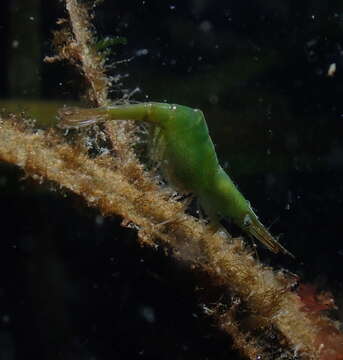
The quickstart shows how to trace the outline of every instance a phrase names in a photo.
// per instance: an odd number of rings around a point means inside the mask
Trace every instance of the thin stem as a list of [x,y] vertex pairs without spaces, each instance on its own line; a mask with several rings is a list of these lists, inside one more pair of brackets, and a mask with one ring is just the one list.
[[70,17],[70,22],[75,39],[75,45],[78,47],[80,59],[83,71],[90,84],[93,94],[91,94],[91,98],[100,106],[105,105],[108,101],[108,91],[110,83],[105,73],[104,60],[95,50],[94,40],[91,29],[92,27],[89,18],[89,13],[84,5],[82,5],[76,0],[66,0],[66,7]]

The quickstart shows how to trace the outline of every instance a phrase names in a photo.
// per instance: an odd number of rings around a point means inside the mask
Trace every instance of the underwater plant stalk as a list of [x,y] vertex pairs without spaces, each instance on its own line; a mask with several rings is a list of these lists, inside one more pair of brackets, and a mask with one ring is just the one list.
[[[24,129],[22,124],[8,120],[0,120],[0,160],[20,166],[29,175],[38,180],[49,180],[81,196],[92,206],[98,207],[104,215],[120,215],[125,219],[125,223],[135,223],[138,227],[139,240],[144,244],[155,247],[162,246],[191,269],[205,273],[210,280],[211,286],[220,288],[239,298],[246,308],[245,316],[252,316],[251,329],[255,332],[260,328],[259,337],[265,332],[268,337],[274,328],[284,345],[295,348],[304,359],[337,359],[323,356],[328,353],[334,351],[332,343],[333,336],[336,343],[342,343],[342,336],[335,327],[334,323],[323,315],[302,311],[304,305],[298,295],[291,290],[291,283],[287,276],[259,263],[244,246],[239,239],[229,242],[219,234],[214,234],[210,227],[185,214],[183,204],[167,197],[165,191],[160,189],[148,174],[137,172],[134,166],[131,174],[115,166],[115,160],[107,155],[97,159],[91,159],[83,152],[69,145],[53,132],[42,131],[34,133]],[[218,326],[234,336],[239,324],[231,315],[230,306],[226,313],[213,311],[213,315],[217,320]],[[241,330],[240,336],[232,341],[244,338],[237,343],[238,348],[249,342],[250,335]],[[259,355],[264,354],[264,348],[257,347],[255,352]],[[179,221],[168,222],[171,218]],[[164,222],[163,226],[158,225]],[[244,349],[239,350],[244,353]]]

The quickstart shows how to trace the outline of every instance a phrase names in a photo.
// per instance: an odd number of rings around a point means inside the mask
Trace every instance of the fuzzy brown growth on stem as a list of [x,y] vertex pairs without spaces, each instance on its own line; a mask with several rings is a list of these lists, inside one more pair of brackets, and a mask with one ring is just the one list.
[[3,119],[0,123],[0,160],[17,165],[24,169],[28,175],[52,181],[84,198],[90,205],[98,207],[106,216],[116,214],[123,217],[126,223],[133,222],[139,229],[140,242],[153,246],[163,246],[178,259],[188,266],[205,274],[210,280],[211,286],[219,287],[228,293],[233,294],[244,304],[246,317],[244,324],[232,318],[232,311],[230,310],[215,317],[220,328],[232,335],[237,347],[243,347],[249,342],[249,349],[241,349],[242,353],[251,358],[257,353],[262,356],[268,353],[247,334],[252,333],[258,338],[275,330],[284,345],[297,350],[305,359],[337,359],[333,357],[324,356],[330,349],[326,347],[326,343],[330,344],[332,337],[324,336],[327,329],[335,333],[335,343],[341,342],[341,337],[331,321],[321,315],[303,311],[303,305],[299,297],[289,289],[289,281],[281,274],[277,274],[271,269],[260,264],[243,246],[239,239],[230,242],[219,234],[213,234],[212,230],[199,221],[183,213],[183,204],[168,197],[141,168],[138,172],[135,166],[124,169],[116,166],[113,158],[105,156],[95,159],[90,159],[87,154],[67,144],[52,131],[34,133],[25,129],[16,122]]
[[[91,22],[90,8],[76,0],[65,0],[66,8],[69,15],[69,22],[65,19],[60,19],[57,23],[62,26],[61,30],[54,32],[54,39],[53,43],[57,52],[56,56],[44,58],[46,62],[53,62],[63,60],[69,61],[71,65],[76,66],[87,81],[89,85],[88,98],[92,103],[98,106],[102,106],[108,104],[108,91],[111,83],[106,74],[105,60],[96,49],[94,35],[95,30]],[[135,169],[136,172],[141,172],[143,167],[138,161],[132,147],[136,140],[135,135],[136,126],[133,122],[127,121],[124,121],[106,125],[106,129],[114,150],[116,151],[117,158],[122,160],[120,165],[126,168]],[[130,161],[125,160],[130,159]]]
[[[110,85],[110,81],[106,75],[105,59],[99,53],[96,49],[94,35],[94,29],[91,22],[90,15],[90,9],[76,0],[66,0],[66,8],[69,14],[71,27],[74,41],[71,43],[77,48],[80,60],[80,65],[83,73],[90,85],[90,91],[88,95],[89,99],[98,106],[102,106],[108,104],[108,90]],[[120,134],[120,136],[110,136],[113,147],[117,152],[118,157],[122,159],[125,157],[131,159],[132,166],[137,170],[142,167],[137,160],[132,148],[134,138],[135,126],[132,122],[124,121],[107,127],[109,134]]]
[[101,54],[96,51],[93,26],[90,21],[89,10],[85,5],[76,0],[66,0],[66,8],[69,14],[70,22],[63,19],[58,20],[58,24],[63,26],[61,30],[54,32],[54,44],[58,53],[56,56],[44,58],[46,62],[52,62],[60,60],[66,60],[77,66],[82,72],[89,85],[89,90],[88,97],[95,105],[106,105],[108,98],[108,90],[110,86],[110,81],[106,75],[105,66],[105,60]]

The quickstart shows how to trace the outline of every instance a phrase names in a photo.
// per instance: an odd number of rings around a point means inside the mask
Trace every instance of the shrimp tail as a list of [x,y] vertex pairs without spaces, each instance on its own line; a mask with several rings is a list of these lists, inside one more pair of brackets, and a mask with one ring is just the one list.
[[245,230],[251,235],[258,240],[263,244],[271,251],[274,253],[282,253],[290,256],[295,259],[295,256],[280,244],[270,233],[265,227],[264,225],[257,220],[256,220],[247,226]]
[[78,128],[88,126],[92,124],[97,123],[101,121],[106,121],[108,118],[106,111],[100,108],[88,108],[68,107],[64,107],[59,110],[57,117],[59,121],[59,127],[64,128]]

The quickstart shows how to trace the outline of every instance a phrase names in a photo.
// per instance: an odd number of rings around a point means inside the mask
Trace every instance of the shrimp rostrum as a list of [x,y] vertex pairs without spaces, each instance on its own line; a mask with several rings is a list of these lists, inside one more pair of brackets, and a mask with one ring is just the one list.
[[149,102],[145,103],[116,105],[91,109],[65,108],[60,111],[61,126],[66,128],[86,126],[99,121],[112,120],[132,120],[150,123],[157,127],[159,139],[154,143],[161,147],[158,151],[162,153],[162,163],[172,184],[184,192],[193,193],[198,199],[202,207],[211,220],[218,225],[221,217],[228,217],[246,233],[260,241],[270,250],[275,253],[282,253],[291,255],[271,234],[268,230],[259,220],[249,203],[237,188],[231,179],[219,164],[213,143],[209,135],[208,128],[202,111],[185,106],[162,103]]

